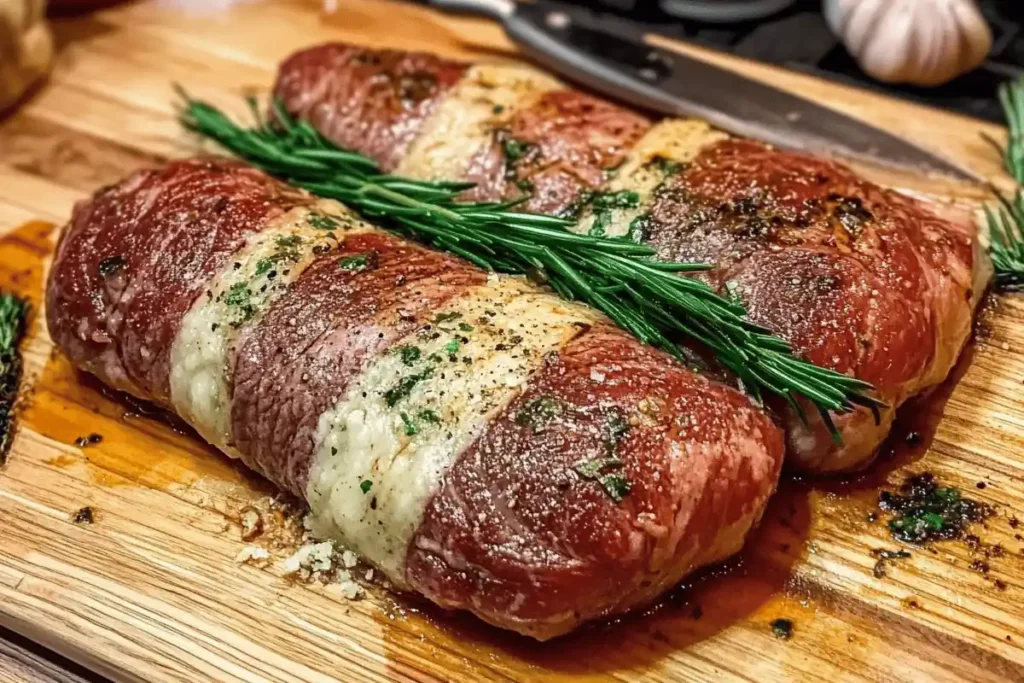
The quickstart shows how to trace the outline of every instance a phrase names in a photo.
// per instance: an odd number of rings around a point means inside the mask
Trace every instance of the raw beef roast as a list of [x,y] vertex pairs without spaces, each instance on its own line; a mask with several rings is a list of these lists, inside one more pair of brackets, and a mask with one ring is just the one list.
[[581,217],[580,229],[598,234],[630,236],[653,245],[664,259],[711,262],[717,267],[705,277],[722,292],[742,298],[753,320],[781,335],[809,360],[873,383],[888,406],[878,421],[865,409],[837,418],[843,444],[836,444],[811,408],[809,425],[790,411],[783,412],[791,465],[810,472],[851,471],[868,465],[889,430],[897,407],[908,398],[944,381],[970,334],[973,311],[986,286],[991,269],[978,246],[972,216],[877,187],[835,163],[778,151],[759,143],[731,138],[693,120],[651,120],[567,87],[542,72],[517,64],[462,64],[427,55],[328,44],[302,51],[282,64],[275,91],[291,114],[304,118],[337,143],[373,157],[387,170],[416,178],[474,181],[473,199],[528,198],[527,210]]
[[[782,433],[744,394],[700,375],[630,337],[593,310],[564,301],[515,277],[489,275],[458,259],[412,244],[367,224],[336,202],[310,198],[240,163],[200,158],[137,173],[78,205],[60,240],[47,285],[46,310],[50,335],[71,360],[110,385],[176,411],[209,441],[309,503],[318,534],[340,541],[382,570],[397,587],[418,592],[446,607],[470,610],[491,623],[542,639],[565,633],[584,620],[621,612],[650,601],[694,569],[736,553],[775,487],[784,449]],[[409,77],[408,107],[397,90],[386,126],[365,106],[346,125],[362,124],[366,144],[382,159],[416,136],[417,122],[436,108],[422,97],[453,79],[453,69],[428,58],[386,58],[387,68]],[[336,97],[360,86],[360,77],[316,86]],[[429,69],[434,77],[423,80],[416,69]]]

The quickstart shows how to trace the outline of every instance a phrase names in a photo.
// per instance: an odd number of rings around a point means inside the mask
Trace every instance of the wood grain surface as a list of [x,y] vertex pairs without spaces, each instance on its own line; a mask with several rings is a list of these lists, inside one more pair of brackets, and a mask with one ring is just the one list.
[[[260,509],[269,529],[254,541],[282,557],[295,547],[295,515],[274,501],[272,488],[163,418],[106,391],[55,353],[36,312],[24,347],[27,379],[19,434],[0,479],[0,624],[116,681],[281,681],[583,680],[664,681],[1024,681],[1024,541],[1014,515],[1024,516],[1024,297],[992,297],[979,322],[979,333],[948,384],[906,408],[883,458],[865,475],[850,481],[784,482],[741,558],[682,587],[655,610],[540,645],[372,587],[364,600],[347,600],[335,585],[304,584],[286,578],[273,562],[261,567],[235,561],[242,547],[239,511],[249,504]],[[119,5],[95,14],[56,21],[57,67],[50,81],[0,125],[0,284],[20,290],[38,303],[43,272],[55,231],[76,200],[132,170],[195,149],[173,119],[172,81],[236,113],[244,113],[241,94],[266,92],[278,61],[293,49],[329,38],[470,57],[509,57],[511,49],[496,27],[480,20],[444,17],[416,5],[382,0],[339,0],[331,13],[306,2],[168,2]],[[925,469],[999,511],[978,533],[980,546],[950,543],[889,563],[883,576],[876,576],[873,548],[896,549],[882,521],[868,521],[880,488]],[[720,56],[710,58],[814,98],[942,151],[1002,184],[998,158],[978,134],[1004,135],[980,122]],[[977,189],[892,177],[886,181],[966,199],[984,196]],[[776,618],[793,620],[791,639],[774,638],[770,624]],[[93,524],[73,524],[72,515],[84,505],[96,510]],[[77,448],[75,439],[101,433],[101,443]]]

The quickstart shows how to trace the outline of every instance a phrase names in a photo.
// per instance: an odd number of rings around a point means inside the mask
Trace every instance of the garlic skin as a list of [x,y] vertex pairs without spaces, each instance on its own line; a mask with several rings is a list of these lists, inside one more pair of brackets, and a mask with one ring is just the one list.
[[45,0],[0,0],[0,113],[19,99],[31,85],[48,72],[53,54],[53,44],[50,32],[45,22]]
[[824,0],[824,13],[829,25],[866,73],[883,82],[931,86],[939,85],[975,68],[984,61],[992,46],[992,32],[973,0]]

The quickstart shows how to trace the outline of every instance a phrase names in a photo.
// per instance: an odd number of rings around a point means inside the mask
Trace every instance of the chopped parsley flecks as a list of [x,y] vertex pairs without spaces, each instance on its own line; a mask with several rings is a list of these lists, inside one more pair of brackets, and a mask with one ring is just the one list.
[[793,631],[793,625],[792,620],[780,618],[781,619],[776,619],[771,622],[771,628],[774,636],[782,640],[787,640],[791,638]]
[[527,142],[521,141],[511,138],[506,138],[503,143],[503,149],[506,160],[510,163],[514,163],[526,156],[535,146]]
[[[274,242],[274,252],[257,260],[249,281],[241,281],[233,283],[222,296],[223,303],[234,311],[234,319],[229,323],[236,329],[256,316],[257,308],[252,299],[273,285],[265,284],[258,288],[254,282],[256,278],[265,277],[272,281],[276,273],[275,269],[281,264],[298,263],[302,258],[300,247],[304,241],[299,234],[278,236]],[[235,268],[240,268],[241,264],[236,263]]]
[[225,304],[232,306],[239,306],[247,301],[251,293],[245,282],[237,282],[228,289],[224,297]]
[[495,104],[492,109],[492,113],[496,115],[502,113],[505,109],[504,105],[499,104]]
[[418,419],[425,422],[437,425],[441,424],[441,418],[435,411],[428,409],[423,409],[417,414]]
[[450,355],[458,353],[459,348],[459,342],[457,339],[453,339],[446,343],[444,348],[445,352]]
[[636,208],[639,204],[639,193],[629,190],[622,190],[614,192],[597,192],[593,193],[589,203],[597,211],[609,209],[630,208]]
[[662,157],[658,156],[649,163],[652,166],[662,173],[666,178],[674,176],[684,169],[685,164]]
[[649,236],[652,223],[652,218],[649,213],[637,216],[630,222],[627,233],[627,239],[637,244],[642,244],[646,242]]
[[401,412],[400,416],[405,428],[405,434],[408,436],[413,436],[417,434],[419,430],[414,420],[405,412]]
[[227,291],[224,295],[224,304],[234,309],[237,315],[230,325],[236,328],[254,317],[257,308],[251,303],[252,291],[245,282],[236,282]]
[[628,479],[624,475],[612,473],[601,476],[599,481],[607,494],[616,502],[619,502],[627,496],[631,490],[632,486]]
[[280,263],[284,262],[291,263],[297,263],[301,258],[301,254],[298,248],[303,242],[302,238],[298,235],[291,235],[278,237],[275,244],[276,248],[274,253],[270,258],[276,263]]
[[343,270],[352,271],[360,271],[366,268],[370,265],[374,252],[370,251],[343,257],[338,260],[338,267]]
[[553,419],[559,416],[566,410],[562,401],[550,395],[544,395],[526,402],[516,413],[515,421],[518,425],[532,428],[536,431],[543,429],[545,425]]
[[421,372],[400,378],[396,384],[392,387],[383,392],[385,404],[390,408],[394,406],[409,395],[414,387],[421,381],[429,378],[433,375],[434,367],[427,367]]
[[608,227],[610,226],[612,217],[611,211],[605,210],[596,213],[593,224],[588,231],[588,235],[596,237],[602,237],[606,236]]
[[458,326],[459,330],[466,333],[470,332],[474,329],[472,325],[464,322],[460,322]]
[[623,465],[623,461],[617,458],[611,457],[581,461],[574,465],[574,470],[582,477],[586,479],[597,479],[600,475],[602,470],[609,469],[618,468]]
[[[615,502],[619,502],[628,495],[632,487],[631,483],[620,470],[623,466],[623,461],[615,457],[604,458],[580,461],[574,465],[574,469],[578,475],[584,479],[598,481],[608,496],[612,498]],[[617,470],[610,472],[606,470]]]
[[902,542],[921,545],[938,540],[947,540],[961,538],[970,524],[983,521],[994,513],[990,505],[962,497],[959,489],[939,485],[931,473],[922,473],[908,477],[897,492],[881,491],[878,504],[880,509],[893,515],[887,525],[893,538]]
[[315,229],[328,231],[342,228],[343,224],[338,218],[322,214],[312,214],[307,217],[307,222]]
[[254,276],[257,277],[261,276],[272,270],[276,262],[271,258],[263,258],[258,261],[254,272]]
[[593,236],[604,236],[611,225],[613,214],[613,210],[635,208],[639,206],[640,197],[637,192],[628,190],[610,192],[582,191],[567,209],[565,213],[574,218],[578,218],[585,207],[590,206],[594,213],[594,222],[588,233]]
[[275,250],[272,254],[257,261],[253,276],[258,277],[262,276],[273,270],[276,265],[283,263],[296,263],[301,260],[302,254],[298,248],[303,242],[301,237],[295,234],[278,237],[275,243]]
[[372,480],[362,480],[360,483],[360,488],[363,494],[369,493],[372,487]]
[[421,358],[422,353],[420,349],[413,345],[402,345],[395,350],[399,355],[404,365],[411,365]]
[[98,266],[99,273],[103,278],[108,277],[118,272],[123,269],[126,263],[123,257],[119,255],[115,255],[102,259]]
[[606,432],[605,442],[610,451],[614,452],[618,445],[629,431],[630,427],[629,423],[621,412],[617,410],[610,414],[605,426]]

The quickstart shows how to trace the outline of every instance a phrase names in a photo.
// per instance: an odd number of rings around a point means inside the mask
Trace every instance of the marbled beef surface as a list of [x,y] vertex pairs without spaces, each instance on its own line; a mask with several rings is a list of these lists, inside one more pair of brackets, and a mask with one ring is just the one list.
[[[412,175],[436,179],[440,168],[449,179],[478,182],[471,198],[493,200],[529,195],[527,210],[581,217],[580,229],[608,235],[626,235],[649,242],[667,260],[712,262],[717,267],[706,276],[719,290],[742,297],[753,319],[789,341],[797,352],[815,362],[873,383],[888,406],[878,420],[866,409],[836,418],[844,443],[836,444],[812,409],[808,425],[782,406],[792,466],[812,472],[856,471],[869,463],[888,432],[897,406],[908,398],[944,380],[969,336],[973,310],[988,282],[989,266],[978,245],[972,217],[913,199],[862,180],[842,166],[803,155],[785,153],[756,142],[730,139],[698,122],[670,120],[654,124],[629,111],[542,80],[523,65],[518,81],[533,83],[517,95],[517,108],[495,105],[493,118],[482,126],[460,130],[448,125],[439,136],[433,122],[456,121],[485,95],[456,83],[432,105],[435,113],[422,126],[429,144],[411,143],[399,168]],[[337,45],[306,49],[282,65],[276,90],[288,109],[301,116],[316,101],[315,125],[349,109],[361,96],[352,90],[322,86],[345,81],[344,72],[296,71],[293,62],[326,64]],[[507,75],[485,96],[503,102],[495,93],[514,79]],[[389,150],[378,150],[374,157],[387,165],[395,162]],[[321,130],[340,144],[348,142],[328,125]],[[362,110],[374,122],[386,121],[384,113]]]
[[[373,356],[382,353],[420,325],[446,300],[487,279],[483,272],[455,258],[421,248],[385,233],[356,236],[345,241],[336,255],[316,262],[296,283],[283,294],[241,345],[236,360],[232,422],[239,450],[250,455],[261,471],[280,472],[280,483],[303,497],[309,460],[319,417],[337,400],[342,389]],[[339,268],[339,260],[372,250],[375,262],[371,277],[365,272]]]
[[606,102],[576,91],[563,89],[543,93],[535,102],[514,114],[504,127],[499,129],[490,145],[485,146],[470,161],[465,179],[478,184],[468,197],[479,200],[510,199],[529,197],[523,208],[532,212],[558,214],[571,205],[581,193],[601,187],[609,174],[623,162],[628,151],[650,125],[645,118],[622,110]]
[[[674,365],[664,366],[662,354],[640,344],[620,329],[601,324],[581,335],[543,365],[526,390],[454,464],[438,494],[430,501],[424,521],[409,550],[409,575],[420,591],[439,604],[472,610],[495,624],[519,623],[537,634],[560,632],[577,623],[651,601],[701,564],[724,559],[739,550],[738,540],[750,526],[751,500],[759,500],[772,462],[758,455],[769,442],[775,450],[776,428],[741,395]],[[578,486],[573,464],[612,454],[623,462],[621,472],[632,485],[627,496],[615,506],[599,487]],[[544,429],[517,418],[538,400],[557,401],[560,411]],[[664,374],[650,371],[658,364]]]
[[861,180],[843,166],[802,155],[784,154],[750,141],[728,140],[707,147],[681,172],[667,181],[653,196],[647,239],[668,260],[712,262],[718,267],[707,276],[720,291],[732,291],[746,303],[752,320],[780,334],[811,362],[870,381],[890,408],[882,411],[880,426],[866,409],[836,418],[846,443],[837,445],[817,418],[805,427],[796,415],[788,415],[790,451],[801,466],[816,470],[845,470],[861,466],[887,432],[896,407],[908,397],[944,379],[969,333],[972,306],[982,292],[974,290],[974,235],[939,217],[920,202]]
[[404,241],[361,221],[336,202],[309,198],[249,168],[223,160],[197,159],[137,173],[78,205],[61,238],[47,284],[47,322],[52,337],[71,360],[109,384],[177,410],[212,442],[310,503],[315,529],[375,563],[400,588],[417,591],[443,606],[470,610],[496,625],[543,639],[565,633],[582,621],[644,605],[694,569],[736,553],[775,487],[782,460],[782,431],[740,392],[694,373],[661,352],[645,347],[595,313],[511,277],[488,275],[459,260]]
[[[287,75],[278,81],[276,94],[287,102],[292,113],[308,120],[327,136],[378,161],[385,170],[392,170],[404,156],[411,142],[421,130],[425,119],[466,69],[464,65],[430,55],[386,50],[368,51],[346,45],[331,44],[314,53],[299,52],[287,61]],[[328,106],[343,98],[344,107]]]
[[232,256],[248,235],[291,207],[308,203],[308,197],[244,165],[220,159],[198,159],[133,174],[117,185],[100,190],[92,199],[77,204],[71,224],[61,234],[47,291],[46,310],[50,334],[71,360],[121,390],[167,405],[170,349],[180,321],[209,278]]

